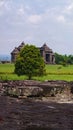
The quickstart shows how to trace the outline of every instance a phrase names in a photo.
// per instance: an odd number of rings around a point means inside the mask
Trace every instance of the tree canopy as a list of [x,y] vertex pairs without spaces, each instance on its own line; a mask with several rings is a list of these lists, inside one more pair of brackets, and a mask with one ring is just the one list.
[[55,53],[55,60],[56,64],[60,64],[64,65],[73,64],[73,55],[68,55],[64,54],[66,55],[60,55],[62,54]]
[[29,79],[31,79],[33,75],[34,76],[40,75],[39,76],[44,74],[45,70],[45,64],[43,59],[40,54],[40,50],[36,47],[33,45],[25,45],[21,50],[19,54],[18,55],[17,60],[16,58],[15,69],[15,73],[20,76],[20,75],[24,75],[28,76]]

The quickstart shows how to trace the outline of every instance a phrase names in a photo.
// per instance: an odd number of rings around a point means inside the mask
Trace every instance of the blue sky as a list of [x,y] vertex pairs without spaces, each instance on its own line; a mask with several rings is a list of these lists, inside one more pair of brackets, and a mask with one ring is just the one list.
[[73,0],[0,0],[0,54],[10,54],[10,52],[15,48],[13,47],[17,46],[23,41],[26,43],[33,44],[40,47],[41,46],[46,42],[49,47],[55,52],[62,54],[73,54]]

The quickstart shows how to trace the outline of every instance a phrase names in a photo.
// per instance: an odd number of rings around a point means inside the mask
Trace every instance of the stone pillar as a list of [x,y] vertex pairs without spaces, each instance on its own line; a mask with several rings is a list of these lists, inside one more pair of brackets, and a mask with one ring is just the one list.
[[43,50],[43,57],[46,64],[46,54]]
[[56,56],[52,55],[52,64],[55,64],[55,57]]
[[55,56],[53,54],[53,62],[55,65]]
[[50,54],[50,64],[52,64],[52,54]]

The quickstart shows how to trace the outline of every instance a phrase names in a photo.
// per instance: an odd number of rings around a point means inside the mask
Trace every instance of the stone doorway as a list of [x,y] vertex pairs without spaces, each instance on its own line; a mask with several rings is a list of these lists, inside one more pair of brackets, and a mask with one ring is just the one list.
[[46,54],[46,62],[50,62],[50,54]]

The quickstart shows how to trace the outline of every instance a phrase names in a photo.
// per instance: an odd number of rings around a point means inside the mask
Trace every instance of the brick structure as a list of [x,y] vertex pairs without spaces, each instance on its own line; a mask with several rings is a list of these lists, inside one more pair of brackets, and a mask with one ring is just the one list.
[[[52,49],[49,48],[46,44],[46,42],[42,47],[38,48],[40,49],[40,53],[42,57],[43,57],[46,64],[55,64],[55,56],[52,50]],[[11,53],[11,62],[15,62],[16,60],[16,58],[21,49],[22,48],[26,45],[25,44],[23,41],[20,46],[16,47],[15,48]]]

